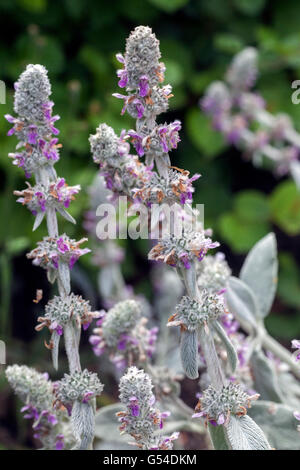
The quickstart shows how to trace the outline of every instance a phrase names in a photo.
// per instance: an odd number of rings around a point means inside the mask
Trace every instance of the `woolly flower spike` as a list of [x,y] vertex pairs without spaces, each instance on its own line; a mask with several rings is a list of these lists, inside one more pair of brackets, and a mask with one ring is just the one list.
[[74,401],[78,401],[82,403],[88,403],[93,398],[100,395],[102,393],[104,386],[100,381],[96,373],[92,373],[85,369],[81,372],[77,371],[70,375],[65,374],[63,379],[55,384],[55,392],[56,400],[68,408],[71,406]]
[[170,317],[168,321],[168,326],[179,326],[185,330],[193,331],[201,326],[205,326],[209,322],[218,319],[224,312],[225,308],[220,296],[211,294],[205,289],[203,289],[200,294],[200,300],[194,300],[184,296],[178,305],[177,305],[175,314]]
[[9,155],[13,160],[14,164],[24,169],[26,176],[29,177],[32,173],[36,172],[43,166],[51,167],[59,158],[58,149],[61,145],[58,142],[57,138],[53,138],[52,134],[57,135],[59,132],[54,126],[55,121],[59,119],[59,116],[52,116],[52,112],[53,102],[49,101],[49,97],[51,90],[46,69],[40,65],[28,65],[26,69],[21,75],[15,86],[15,98],[14,109],[18,116],[14,117],[10,115],[6,115],[5,117],[9,123],[13,124],[13,128],[8,133],[8,135],[15,134],[19,141],[17,148],[17,152]]
[[79,185],[71,187],[66,184],[64,178],[60,178],[55,182],[49,183],[46,187],[44,184],[38,183],[33,187],[27,182],[28,187],[22,191],[14,191],[15,196],[21,196],[16,200],[26,206],[36,216],[36,220],[34,226],[34,230],[39,226],[43,219],[47,208],[53,208],[59,212],[64,217],[71,222],[76,223],[74,219],[64,209],[69,207],[71,201],[75,199],[74,195],[78,193],[80,189]]
[[139,26],[132,32],[126,42],[126,47],[125,58],[119,53],[117,57],[120,62],[124,64],[124,69],[117,72],[120,79],[119,84],[120,87],[126,87],[131,90],[133,89],[137,89],[141,97],[146,96],[148,89],[162,80],[162,75],[163,65],[159,63],[160,56],[159,43],[156,37],[152,32],[151,28],[143,26]]
[[107,312],[103,312],[100,318],[97,322],[97,328],[94,329],[93,334],[90,338],[90,342],[93,347],[94,353],[98,356],[107,350],[113,363],[119,368],[123,368],[130,362],[135,360],[143,362],[154,353],[158,328],[146,329],[147,318],[141,317],[141,306],[139,302],[130,299],[119,302]]
[[203,392],[195,409],[197,411],[193,416],[194,418],[203,417],[213,425],[220,425],[227,424],[231,414],[239,417],[247,414],[247,408],[251,408],[251,402],[258,399],[259,395],[257,394],[250,396],[242,390],[241,385],[230,383],[224,387],[218,392],[214,387],[210,386]]
[[[203,111],[215,117],[221,116],[222,114],[226,113],[230,110],[232,105],[231,101],[231,97],[227,86],[223,82],[219,81],[215,81],[210,85],[206,91],[204,98],[200,102]],[[214,123],[217,125],[217,122]]]
[[191,263],[195,260],[201,261],[209,249],[215,248],[219,246],[219,242],[214,242],[209,238],[205,237],[204,231],[199,231],[195,232],[191,230],[183,232],[181,238],[171,235],[159,241],[158,244],[154,246],[148,255],[148,260],[162,261],[167,264],[174,267],[182,267],[188,270],[191,266]]
[[44,409],[52,409],[52,386],[51,381],[48,380],[48,374],[42,374],[33,369],[26,366],[20,366],[15,364],[15,365],[7,367],[5,372],[8,380],[15,392],[23,402],[29,402],[35,406],[40,411]]
[[292,339],[291,345],[292,343],[292,348],[297,350],[294,352],[294,356],[296,359],[296,361],[300,361],[300,341],[295,339],[293,341]]
[[[60,434],[60,429],[57,425],[63,424],[60,422],[64,415],[62,410],[57,411],[53,409],[52,405],[53,399],[53,384],[48,379],[48,374],[42,374],[31,368],[24,366],[13,365],[7,367],[5,372],[9,383],[15,392],[25,404],[20,411],[24,413],[24,419],[34,419],[33,423],[34,437],[42,441],[44,448],[51,449],[61,449],[65,446],[64,435]],[[59,435],[61,436],[59,447],[57,445]]]
[[123,157],[129,153],[129,145],[124,139],[125,137],[123,132],[120,138],[116,135],[113,129],[105,124],[100,124],[96,131],[96,134],[90,136],[89,140],[92,154],[94,162],[102,165],[107,162],[111,166],[119,166],[120,162],[121,162]]
[[45,114],[42,106],[48,102],[51,91],[51,86],[47,74],[47,70],[42,66],[29,64],[15,85],[15,95],[14,110],[19,116],[30,121],[42,122],[45,118]]
[[231,86],[239,91],[244,91],[252,87],[256,81],[257,75],[257,53],[256,48],[248,47],[236,55],[227,73],[227,81]]
[[52,268],[59,269],[59,264],[62,262],[68,264],[71,269],[80,256],[90,252],[89,248],[82,249],[78,247],[88,239],[84,238],[78,241],[71,239],[65,234],[57,238],[44,237],[43,241],[37,243],[38,247],[27,254],[27,258],[32,259],[34,264],[48,270]]
[[121,402],[125,405],[127,410],[117,413],[121,424],[120,429],[121,433],[128,432],[135,440],[135,444],[141,449],[153,450],[156,449],[165,450],[172,449],[173,446],[172,441],[178,438],[179,433],[174,433],[169,437],[162,436],[156,433],[163,427],[163,420],[170,414],[166,412],[161,413],[158,409],[154,408],[155,398],[152,391],[153,386],[150,377],[143,370],[139,370],[135,367],[130,367],[125,375],[121,378],[119,386],[120,395],[119,396]]
[[168,172],[168,178],[164,178],[156,173],[150,173],[151,177],[145,183],[143,187],[134,191],[134,197],[147,204],[156,203],[173,203],[177,202],[181,204],[192,201],[192,196],[194,189],[192,183],[200,177],[197,173],[193,177],[189,178],[189,172],[184,170],[174,170],[170,169]]
[[217,253],[215,256],[207,255],[199,265],[197,266],[198,270],[198,285],[201,289],[205,288],[215,293],[223,293],[226,287],[227,282],[231,274],[231,271],[226,261],[223,253]]

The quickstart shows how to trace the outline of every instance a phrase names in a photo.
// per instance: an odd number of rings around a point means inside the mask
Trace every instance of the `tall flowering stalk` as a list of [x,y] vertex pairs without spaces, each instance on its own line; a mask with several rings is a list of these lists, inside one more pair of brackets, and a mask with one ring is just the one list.
[[253,90],[258,74],[258,55],[256,49],[248,47],[236,55],[228,69],[224,81],[216,81],[210,84],[201,102],[201,108],[212,119],[213,127],[223,134],[228,143],[235,146],[243,151],[246,157],[251,158],[255,165],[260,165],[264,157],[270,161],[272,167],[278,175],[291,174],[298,186],[300,186],[300,165],[299,160],[300,136],[295,129],[289,115],[281,113],[274,115],[267,110],[265,101],[257,91]]
[[[232,372],[235,368],[237,360],[234,348],[221,324],[220,319],[227,312],[222,296],[199,290],[197,283],[197,264],[202,261],[209,250],[218,246],[218,242],[213,242],[200,224],[196,222],[196,214],[190,206],[192,201],[193,183],[200,175],[189,176],[189,172],[171,166],[169,152],[178,146],[181,123],[177,120],[172,123],[157,124],[156,117],[168,109],[168,101],[171,96],[171,85],[163,86],[165,66],[160,61],[159,42],[149,27],[139,26],[127,38],[125,55],[118,54],[117,58],[124,68],[118,70],[119,86],[125,90],[124,94],[114,93],[115,97],[122,100],[124,104],[121,114],[128,112],[136,121],[135,129],[123,131],[119,138],[113,130],[104,123],[99,126],[95,135],[90,137],[91,149],[94,161],[100,164],[100,168],[108,187],[114,191],[116,195],[126,195],[136,208],[144,204],[150,209],[153,203],[170,205],[176,204],[181,207],[180,217],[184,220],[182,234],[172,233],[163,234],[149,254],[149,259],[163,262],[170,266],[175,267],[185,286],[187,294],[177,307],[169,322],[172,326],[180,326],[181,336],[180,346],[182,365],[187,376],[194,379],[198,377],[198,349],[200,345],[205,361],[211,385],[219,394],[228,386],[215,345],[215,335],[219,336],[227,350]],[[134,146],[137,156],[131,156],[128,141]],[[192,228],[185,223],[192,219],[195,223]],[[141,156],[146,158],[144,163],[140,161]],[[225,422],[219,420],[218,424],[222,426]],[[268,444],[261,447],[267,448]]]
[[[14,109],[17,117],[6,114],[6,118],[13,126],[8,134],[16,136],[19,142],[15,153],[8,155],[13,159],[13,163],[24,170],[26,179],[33,176],[35,181],[33,186],[27,183],[27,188],[22,191],[15,191],[19,202],[27,206],[35,217],[34,230],[46,219],[48,233],[27,256],[36,265],[46,269],[48,280],[53,284],[56,280],[59,295],[50,300],[45,309],[45,315],[39,318],[37,330],[47,327],[52,335],[48,346],[51,350],[54,368],[58,368],[58,352],[60,339],[63,334],[69,366],[70,375],[56,384],[58,400],[70,412],[76,443],[75,448],[91,448],[94,432],[95,396],[100,394],[103,387],[98,378],[81,368],[79,350],[81,327],[86,328],[99,313],[91,311],[89,303],[71,292],[70,271],[79,258],[91,250],[80,247],[87,239],[77,241],[71,239],[65,234],[59,234],[57,218],[57,212],[72,223],[76,222],[67,212],[70,203],[80,189],[79,185],[72,187],[68,186],[65,179],[57,176],[54,166],[59,159],[60,145],[57,136],[60,131],[53,125],[60,117],[51,115],[54,103],[50,100],[51,88],[46,69],[40,65],[28,65],[15,85]],[[66,390],[68,386],[74,391],[67,394]],[[80,394],[73,393],[79,387]],[[63,387],[64,393],[60,392]]]

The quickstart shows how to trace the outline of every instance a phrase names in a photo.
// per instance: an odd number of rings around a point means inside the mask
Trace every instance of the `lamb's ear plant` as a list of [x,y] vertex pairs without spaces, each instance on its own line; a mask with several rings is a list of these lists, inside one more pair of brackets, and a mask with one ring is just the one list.
[[[58,369],[59,338],[64,337],[65,348],[68,359],[69,373],[60,381],[53,384],[55,395],[54,409],[67,410],[70,416],[75,444],[74,449],[91,449],[94,433],[95,397],[101,394],[103,387],[96,374],[81,369],[79,350],[81,327],[85,329],[99,313],[91,311],[90,303],[71,292],[70,271],[79,257],[91,250],[80,247],[87,239],[77,241],[71,239],[65,234],[59,235],[57,213],[74,224],[75,220],[66,211],[75,194],[80,190],[80,186],[71,187],[66,184],[65,179],[57,176],[54,165],[59,159],[59,150],[61,146],[58,142],[57,136],[59,132],[53,125],[59,116],[52,116],[52,108],[54,103],[50,100],[51,88],[46,69],[40,65],[28,65],[15,85],[14,109],[17,117],[6,114],[6,118],[13,126],[8,135],[14,134],[19,141],[15,153],[10,154],[14,164],[24,170],[26,178],[34,177],[34,185],[27,184],[27,188],[22,191],[15,191],[19,202],[27,206],[35,218],[34,231],[45,219],[48,233],[27,256],[36,265],[45,268],[49,282],[57,284],[58,294],[46,304],[44,316],[38,318],[37,332],[47,326],[51,335],[48,347],[51,351],[54,369]],[[14,389],[34,412],[34,428],[41,423],[40,417],[51,416],[49,408],[51,401],[49,397],[46,407],[40,405],[30,383],[38,373],[14,366],[7,369],[7,376]],[[43,442],[44,446],[49,447],[43,436],[37,435]],[[52,386],[44,384],[44,388]],[[64,442],[61,436],[60,443]]]
[[[165,66],[159,62],[160,56],[159,43],[149,27],[139,26],[127,38],[125,55],[118,54],[117,58],[124,67],[118,71],[119,87],[126,89],[126,94],[113,94],[124,101],[123,114],[126,110],[136,121],[135,130],[123,131],[119,138],[113,130],[105,124],[100,124],[95,135],[90,138],[92,154],[95,162],[100,164],[100,168],[108,187],[118,195],[127,195],[136,208],[145,203],[148,208],[153,203],[178,204],[184,213],[183,219],[196,219],[196,215],[189,205],[192,201],[193,183],[200,175],[189,176],[189,172],[171,166],[169,152],[178,146],[181,124],[178,120],[168,124],[157,124],[156,117],[168,109],[168,100],[171,96],[171,86],[163,86]],[[246,415],[250,402],[259,396],[249,396],[237,386],[232,387],[226,378],[215,345],[216,335],[220,338],[226,348],[232,372],[234,372],[237,362],[237,357],[233,346],[219,320],[227,312],[222,293],[218,295],[205,290],[199,290],[197,283],[197,266],[203,259],[208,251],[218,246],[218,242],[213,242],[198,222],[195,229],[184,226],[182,233],[178,236],[175,232],[165,234],[149,252],[149,259],[162,262],[175,268],[184,284],[187,295],[183,297],[169,321],[169,326],[180,326],[181,333],[180,348],[183,369],[189,378],[194,379],[198,378],[198,348],[200,347],[207,369],[210,385],[206,392],[208,398],[203,404],[203,410],[199,414],[206,417],[208,421],[222,428],[223,442],[215,443],[213,426],[211,431],[212,439],[217,448],[225,446],[232,449],[267,449],[271,448],[262,432],[251,418]],[[135,147],[138,156],[131,156],[128,141]],[[139,157],[145,157],[145,163],[140,162]],[[211,410],[211,402],[215,406]]]
[[267,110],[267,104],[257,90],[253,90],[258,74],[258,51],[252,47],[247,47],[235,56],[227,71],[224,81],[217,81],[210,83],[201,102],[201,109],[211,118],[214,129],[221,133],[229,144],[233,145],[244,152],[246,158],[251,158],[254,165],[260,166],[265,158],[278,176],[290,174],[300,189],[300,164],[299,159],[300,135],[296,130],[289,115],[281,113],[275,115]]
[[[58,369],[59,341],[63,336],[70,370],[59,382],[51,382],[47,376],[25,366],[7,366],[6,373],[9,382],[24,404],[25,418],[32,418],[35,435],[46,449],[91,449],[95,435],[105,441],[108,437],[124,446],[124,435],[130,435],[138,449],[171,450],[180,430],[193,431],[205,437],[205,424],[215,450],[265,450],[296,445],[297,421],[300,417],[300,387],[294,376],[299,377],[300,342],[294,339],[291,346],[297,350],[292,355],[268,334],[263,321],[269,313],[275,296],[277,280],[277,257],[275,236],[271,234],[259,241],[246,258],[239,278],[233,277],[222,252],[211,256],[208,252],[220,245],[211,239],[211,231],[204,229],[192,207],[193,183],[200,175],[189,176],[189,172],[171,166],[169,152],[178,146],[181,124],[177,120],[170,124],[157,124],[157,116],[168,109],[171,87],[162,85],[165,67],[160,61],[159,43],[149,27],[141,26],[133,31],[127,40],[125,56],[118,54],[117,58],[124,67],[118,71],[119,87],[126,89],[126,94],[114,94],[124,101],[123,114],[126,110],[136,121],[135,128],[117,135],[111,127],[101,123],[90,140],[93,159],[99,166],[112,202],[121,195],[128,197],[130,214],[145,205],[151,228],[157,239],[148,256],[149,260],[162,262],[163,276],[172,270],[172,276],[166,277],[166,291],[173,285],[182,299],[165,295],[165,301],[156,303],[157,310],[169,327],[179,327],[178,355],[181,359],[181,369],[190,380],[199,379],[200,392],[195,412],[180,398],[179,378],[170,365],[168,345],[155,355],[158,327],[147,327],[147,305],[127,290],[115,257],[117,245],[109,240],[102,243],[113,251],[99,254],[102,263],[107,255],[106,286],[100,276],[100,290],[107,310],[93,312],[88,301],[71,292],[70,271],[78,258],[90,250],[79,247],[86,239],[75,241],[58,231],[57,214],[74,223],[67,210],[70,202],[79,191],[79,186],[69,187],[63,178],[57,177],[54,165],[59,159],[58,131],[54,126],[57,116],[52,117],[51,89],[45,68],[39,65],[29,65],[16,84],[15,101],[16,117],[6,116],[13,126],[9,134],[15,134],[19,141],[16,152],[11,154],[14,164],[24,169],[26,178],[33,176],[35,181],[24,190],[14,192],[35,216],[34,229],[46,220],[47,234],[28,255],[34,264],[46,270],[49,282],[56,283],[58,291],[45,307],[45,314],[38,318],[37,332],[46,326],[50,332],[49,346],[54,368]],[[79,349],[81,328],[87,328],[94,318],[97,322],[90,341],[97,356],[105,357],[106,352],[120,377],[119,403],[104,407],[96,414],[95,403],[104,388],[96,374],[81,368]],[[161,229],[165,208],[175,203],[183,228],[179,235],[174,225],[169,233]],[[241,92],[253,82],[253,70],[243,66],[240,76],[230,72],[228,80]],[[160,204],[161,212],[152,219],[152,203]],[[87,219],[90,231],[94,229],[95,219]],[[137,154],[132,156],[130,144],[135,148]],[[171,410],[173,417],[163,425]],[[103,191],[103,180],[100,185],[96,191]],[[118,419],[121,433],[116,434]],[[105,194],[95,194],[101,199]],[[39,291],[37,300],[43,296]]]

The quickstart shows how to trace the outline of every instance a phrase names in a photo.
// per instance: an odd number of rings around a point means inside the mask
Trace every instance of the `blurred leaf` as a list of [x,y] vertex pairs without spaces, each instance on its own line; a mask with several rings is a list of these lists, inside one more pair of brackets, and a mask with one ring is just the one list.
[[279,267],[280,265],[279,273],[278,294],[281,299],[288,305],[292,306],[296,308],[300,308],[300,274],[299,269],[295,260],[290,253],[285,252],[279,254]]
[[19,237],[17,238],[13,238],[7,241],[6,244],[6,248],[8,252],[12,255],[17,255],[21,252],[26,250],[29,245],[29,239],[26,237]]
[[267,200],[265,195],[258,191],[252,190],[248,190],[239,192],[235,197],[234,202],[234,209],[238,217],[242,220],[252,222],[256,222],[267,221],[269,217],[269,208]]
[[214,40],[215,47],[221,51],[226,53],[233,54],[231,55],[238,53],[245,45],[242,39],[237,36],[234,35],[229,33],[223,33],[219,34],[216,34]]
[[184,79],[185,74],[183,69],[180,63],[166,58],[164,61],[166,67],[165,78],[165,79],[167,83],[171,83],[173,87],[174,87],[182,83]]
[[190,0],[148,0],[148,2],[165,11],[169,13],[175,12],[176,11],[186,5],[189,1]]
[[197,149],[199,150],[209,157],[213,157],[222,151],[225,146],[225,142],[221,135],[212,129],[210,119],[203,115],[198,108],[194,108],[188,111],[185,121],[189,137]]
[[270,204],[272,219],[283,231],[290,235],[295,235],[300,233],[300,194],[294,182],[290,181],[285,181],[277,186],[270,198]]
[[245,253],[260,239],[269,232],[269,224],[262,221],[258,223],[254,221],[250,222],[242,219],[235,213],[226,213],[220,217],[219,224],[219,229],[223,238],[231,247],[236,253]]
[[234,3],[237,9],[243,13],[247,15],[255,16],[256,15],[261,12],[261,11],[264,7],[266,2],[266,0],[234,0]]
[[17,2],[19,5],[19,6],[32,13],[39,12],[37,13],[42,12],[46,9],[47,5],[47,0],[17,0]]

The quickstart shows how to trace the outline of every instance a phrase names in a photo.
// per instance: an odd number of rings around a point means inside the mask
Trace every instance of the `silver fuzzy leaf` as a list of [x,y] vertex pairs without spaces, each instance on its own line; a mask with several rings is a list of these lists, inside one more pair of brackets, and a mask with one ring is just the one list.
[[272,450],[263,432],[257,424],[247,415],[240,417],[236,417],[231,415],[229,420],[226,426],[225,426],[227,438],[232,450]]
[[181,333],[180,348],[180,352],[183,368],[187,376],[191,379],[195,379],[199,377],[198,370],[198,346],[197,331],[182,331]]
[[269,233],[269,234],[256,243],[247,256],[240,273],[240,279],[249,286],[255,294],[257,299],[259,310],[259,316],[264,318],[269,312],[273,302],[277,286],[278,265],[277,258],[277,254],[276,239],[274,233]]
[[55,331],[53,331],[51,337],[52,348],[51,352],[53,365],[54,369],[58,370],[58,356],[60,339],[60,335]]

